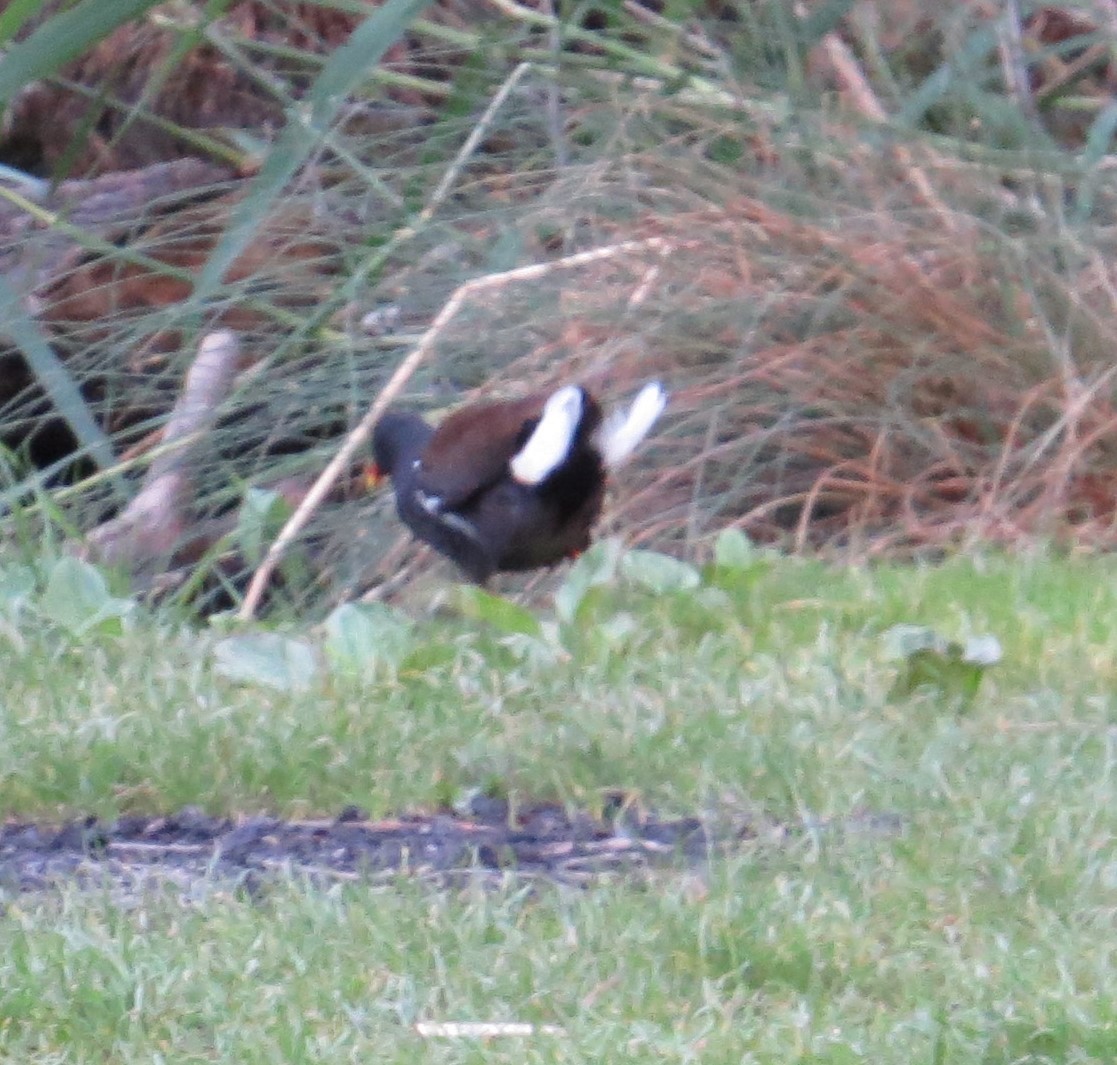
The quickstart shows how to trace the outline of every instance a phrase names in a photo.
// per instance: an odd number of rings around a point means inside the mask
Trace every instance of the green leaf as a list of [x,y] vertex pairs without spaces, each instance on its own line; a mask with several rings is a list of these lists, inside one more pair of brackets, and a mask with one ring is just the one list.
[[238,514],[235,535],[237,544],[247,560],[254,566],[259,564],[266,550],[292,513],[292,508],[285,498],[275,491],[250,487],[246,492]]
[[723,589],[715,587],[703,587],[692,597],[694,604],[710,614],[720,617],[724,617],[732,612],[734,605],[734,601]]
[[307,643],[274,633],[263,632],[229,637],[219,642],[214,648],[215,668],[218,674],[231,680],[259,685],[286,692],[306,689],[314,679],[318,668],[313,648]]
[[416,674],[431,673],[444,667],[450,667],[457,659],[458,652],[450,642],[442,640],[426,640],[414,642],[412,648],[400,664],[400,670]]
[[620,612],[606,619],[593,629],[594,634],[613,650],[617,650],[630,643],[641,630],[641,625],[635,616],[627,612]]
[[532,612],[505,598],[495,595],[477,587],[460,585],[456,593],[456,605],[464,615],[482,622],[504,633],[525,635],[535,637],[541,636],[541,622]]
[[0,611],[11,617],[19,613],[34,595],[36,584],[35,572],[29,567],[22,565],[11,565],[0,570]]
[[743,532],[735,528],[728,528],[720,532],[715,543],[714,560],[716,566],[731,569],[747,569],[754,565],[761,556],[754,544]]
[[992,636],[974,637],[963,644],[948,640],[926,626],[896,625],[884,634],[890,657],[902,661],[901,669],[889,693],[891,699],[903,699],[922,689],[932,691],[967,708],[975,697],[987,668],[1001,660],[1002,654],[999,642]]
[[411,650],[414,642],[411,622],[398,612],[385,605],[377,603],[363,604],[346,603],[334,610],[325,621],[326,634],[325,652],[333,667],[354,675],[367,675],[375,672],[377,666],[382,664],[396,669]]
[[518,661],[528,666],[534,671],[539,671],[552,668],[566,655],[557,634],[552,626],[541,625],[539,637],[522,633],[510,633],[502,638],[500,643],[516,657]]
[[112,597],[104,576],[95,566],[70,556],[63,556],[54,564],[39,604],[40,611],[47,619],[76,636],[80,636],[97,629],[119,633],[122,629],[121,620],[136,607],[134,601]]
[[555,595],[554,602],[557,615],[564,622],[574,621],[587,594],[593,587],[608,583],[615,579],[622,550],[621,542],[614,538],[599,541],[590,547],[573,565]]
[[759,547],[738,529],[730,528],[722,531],[716,539],[713,564],[703,568],[702,575],[705,582],[714,587],[739,596],[748,594],[759,577],[770,570],[777,555],[774,550]]
[[657,593],[685,591],[696,588],[700,583],[700,574],[696,568],[669,555],[647,550],[632,550],[625,554],[621,563],[622,574],[629,580]]

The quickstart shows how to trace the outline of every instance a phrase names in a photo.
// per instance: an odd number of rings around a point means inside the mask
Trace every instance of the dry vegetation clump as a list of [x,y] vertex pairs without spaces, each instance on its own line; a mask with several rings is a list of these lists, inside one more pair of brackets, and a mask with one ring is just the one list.
[[[85,534],[148,493],[203,336],[216,327],[235,329],[237,360],[175,469],[179,512],[166,525],[190,545],[188,567],[223,559],[223,583],[259,564],[259,552],[244,552],[238,514],[249,488],[269,487],[296,505],[397,367],[417,352],[403,399],[435,415],[461,402],[583,379],[613,399],[658,374],[673,392],[669,418],[618,487],[604,526],[643,544],[701,558],[713,533],[730,524],[767,543],[864,555],[934,551],[964,541],[1050,540],[1091,548],[1110,548],[1117,523],[1114,363],[1117,317],[1113,237],[1117,209],[1096,122],[1069,142],[1087,161],[1073,158],[1037,127],[1030,155],[1011,138],[992,146],[958,139],[957,129],[988,131],[989,86],[949,103],[942,57],[963,23],[897,8],[926,39],[927,81],[910,90],[928,129],[900,127],[869,58],[872,43],[902,51],[905,34],[856,14],[816,41],[809,57],[814,90],[837,88],[836,104],[713,78],[732,59],[722,15],[707,36],[636,5],[596,52],[585,26],[568,27],[570,68],[551,68],[538,12],[500,7],[504,27],[490,40],[455,8],[441,8],[386,69],[392,93],[427,70],[418,123],[373,129],[371,98],[345,106],[281,196],[267,206],[215,293],[196,299],[193,284],[256,188],[240,167],[195,160],[193,178],[166,164],[52,187],[36,205],[2,215],[4,268],[114,447],[119,467],[90,478],[91,464],[69,464],[69,413],[59,438],[35,448],[49,406],[27,366],[0,381],[0,428],[11,451],[0,506],[36,507],[39,486],[52,487],[51,506]],[[1053,123],[1055,102],[1098,115],[1112,72],[1090,41],[1101,18],[1032,9],[1012,39],[986,56],[1000,104],[1017,93],[1017,115]],[[307,534],[315,586],[331,599],[347,595],[397,568],[402,538],[387,499],[355,503],[341,491],[315,513]],[[278,62],[274,40],[305,29],[317,5],[286,5],[284,29],[246,2],[207,30],[207,45],[233,38]],[[472,67],[450,85],[450,38],[469,31],[495,69],[486,79]],[[266,66],[289,109],[313,80],[314,64],[297,71]],[[308,58],[350,31],[343,18],[300,38]],[[95,151],[100,166],[133,135],[125,124]],[[980,4],[965,6],[968,30],[984,29],[994,14]],[[674,87],[667,74],[686,58],[704,74]],[[1025,83],[1011,81],[1019,56],[1033,56]],[[514,42],[531,61],[500,68]],[[642,73],[623,79],[608,67],[624,60]],[[453,105],[436,109],[441,83]]]
[[[343,44],[365,15],[358,6],[300,2],[296,0],[233,0],[217,21],[204,19],[198,3],[165,4],[151,17],[126,23],[64,66],[58,77],[29,84],[6,111],[0,146],[5,161],[30,171],[89,177],[179,159],[184,153],[230,157],[239,156],[231,131],[250,130],[265,141],[285,122],[291,94],[300,97],[321,67],[323,57]],[[374,128],[388,128],[416,121],[418,110],[444,97],[447,70],[416,55],[413,40],[397,41],[385,58],[383,71],[399,73],[383,106],[361,109],[363,121]],[[465,18],[457,2],[439,4],[437,18],[443,25],[464,26]],[[24,29],[24,35],[52,14],[50,5]]]
[[444,338],[450,351],[478,332],[493,340],[498,368],[485,378],[486,392],[552,384],[568,375],[602,379],[607,389],[624,392],[642,375],[661,373],[673,387],[671,426],[630,473],[612,520],[638,541],[695,548],[707,534],[732,523],[760,540],[799,549],[824,545],[872,553],[938,548],[963,540],[1015,541],[1046,536],[1090,547],[1109,547],[1114,536],[1117,481],[1112,349],[1116,319],[1111,271],[1100,254],[1084,256],[1073,276],[1057,265],[1058,252],[1008,238],[958,211],[948,232],[929,209],[903,214],[832,205],[825,221],[775,206],[760,187],[719,207],[671,213],[661,206],[599,246],[655,239],[664,252],[604,259],[558,283],[552,275],[522,292],[498,291],[472,310],[461,333]]
[[756,537],[795,546],[839,544],[873,552],[946,545],[961,539],[1004,541],[1051,536],[1101,548],[1113,543],[1116,480],[1112,348],[1115,310],[1111,277],[1102,259],[1084,262],[1074,278],[1060,278],[963,217],[948,234],[925,212],[904,220],[881,212],[834,218],[823,224],[790,215],[755,199],[739,199],[720,213],[675,219],[675,229],[689,238],[671,259],[689,303],[711,307],[735,303],[757,307],[755,321],[723,327],[718,338],[731,359],[692,371],[681,399],[713,414],[705,438],[682,450],[684,477],[703,485],[706,521],[737,524]]

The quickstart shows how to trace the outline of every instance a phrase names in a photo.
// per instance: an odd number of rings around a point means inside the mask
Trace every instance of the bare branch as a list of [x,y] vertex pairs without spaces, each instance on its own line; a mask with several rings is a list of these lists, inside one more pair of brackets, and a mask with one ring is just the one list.
[[169,556],[181,540],[186,529],[193,485],[191,459],[198,443],[215,419],[216,411],[229,392],[237,370],[240,343],[230,330],[206,334],[184,381],[183,390],[164,429],[163,440],[139,492],[121,514],[90,531],[82,553],[107,565],[125,564],[137,571],[152,561]]

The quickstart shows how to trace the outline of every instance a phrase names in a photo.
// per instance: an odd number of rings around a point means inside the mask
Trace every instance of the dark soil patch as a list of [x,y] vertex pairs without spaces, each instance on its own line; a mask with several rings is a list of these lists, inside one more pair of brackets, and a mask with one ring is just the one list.
[[[193,894],[215,884],[238,884],[254,891],[269,879],[295,876],[317,881],[383,881],[406,876],[448,881],[464,875],[515,873],[570,884],[587,884],[606,874],[669,866],[685,868],[703,864],[712,852],[729,850],[760,837],[782,839],[802,832],[804,825],[786,826],[760,818],[662,818],[636,809],[619,795],[599,817],[546,802],[511,810],[503,800],[477,797],[468,813],[421,813],[374,821],[353,807],[331,820],[288,821],[272,817],[211,817],[193,806],[167,816],[126,816],[110,823],[93,818],[57,825],[11,821],[0,827],[0,896],[41,891],[72,884],[120,889],[129,894],[147,884],[169,883]],[[896,815],[864,813],[820,827],[843,827],[891,835],[903,826]]]
[[619,803],[601,819],[545,803],[511,813],[504,801],[480,798],[466,816],[453,813],[416,814],[375,821],[353,808],[332,820],[287,821],[267,816],[232,818],[212,817],[192,807],[168,816],[124,817],[110,823],[93,818],[61,825],[9,822],[0,829],[0,893],[39,891],[71,882],[137,884],[156,878],[182,882],[203,878],[256,883],[270,875],[300,875],[328,880],[374,880],[406,875],[446,877],[463,871],[516,872],[576,883],[608,871],[644,867],[654,862],[693,863],[704,859],[712,847],[754,837],[756,829],[743,823],[717,833],[697,818],[665,819],[636,813]]

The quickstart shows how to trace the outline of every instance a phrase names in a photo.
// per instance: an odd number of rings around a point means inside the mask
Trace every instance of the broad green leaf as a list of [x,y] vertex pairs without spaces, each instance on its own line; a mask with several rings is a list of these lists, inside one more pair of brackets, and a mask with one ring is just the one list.
[[229,637],[219,642],[214,648],[215,668],[217,673],[231,680],[259,685],[286,692],[303,690],[310,686],[317,672],[317,664],[313,648],[308,643],[273,633],[261,632]]
[[570,622],[574,620],[590,588],[611,582],[615,578],[622,551],[621,541],[612,538],[596,542],[574,563],[555,595],[554,602],[557,615],[563,622]]
[[537,671],[551,668],[564,657],[565,653],[555,631],[548,631],[554,627],[540,623],[540,635],[536,636],[520,633],[509,633],[500,640],[501,645],[506,648],[522,663]]
[[621,562],[622,572],[627,579],[653,591],[661,593],[691,590],[700,585],[700,574],[694,566],[662,553],[645,550],[632,550],[625,554]]
[[238,514],[236,530],[236,541],[246,559],[253,565],[258,565],[265,551],[292,512],[289,502],[275,491],[250,487],[246,492]]
[[608,617],[595,627],[594,631],[611,649],[615,650],[631,642],[633,638],[641,629],[640,623],[635,616],[627,612],[621,612]]
[[457,660],[458,651],[450,641],[428,639],[421,641],[413,641],[412,647],[400,664],[400,670],[415,673],[426,673],[449,666]]
[[412,648],[414,641],[411,622],[398,612],[385,605],[376,603],[364,604],[345,603],[334,610],[325,621],[326,635],[325,652],[332,665],[340,670],[357,675],[373,673],[378,663],[397,668]]
[[775,550],[759,547],[738,529],[730,528],[722,531],[716,540],[713,563],[702,568],[703,581],[715,588],[741,596],[749,593],[759,578],[771,569],[776,555]]
[[36,577],[32,568],[22,565],[9,565],[0,570],[0,611],[11,617],[17,614],[33,597],[36,585]]
[[485,623],[502,632],[538,637],[542,631],[539,619],[530,611],[507,599],[490,593],[478,587],[461,585],[456,596],[458,609],[465,615]]
[[734,601],[723,589],[715,587],[703,587],[692,597],[695,604],[710,613],[720,615],[728,614],[733,610]]
[[54,564],[39,604],[40,611],[47,619],[74,635],[82,635],[98,628],[119,632],[121,628],[121,619],[135,608],[134,601],[113,597],[103,575],[95,566],[70,556],[63,556]]
[[717,567],[735,569],[746,569],[755,564],[759,556],[759,552],[753,543],[740,529],[729,528],[722,531],[718,536],[715,544],[714,561]]

